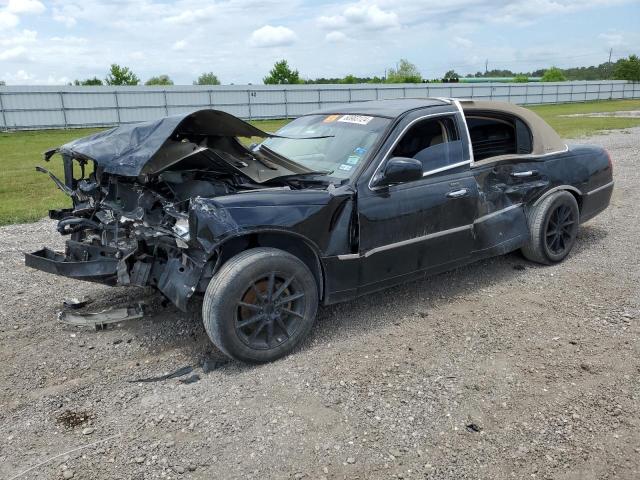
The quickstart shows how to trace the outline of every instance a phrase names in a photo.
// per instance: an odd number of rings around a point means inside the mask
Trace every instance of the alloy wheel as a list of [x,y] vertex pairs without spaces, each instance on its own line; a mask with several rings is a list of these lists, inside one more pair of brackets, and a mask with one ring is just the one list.
[[251,283],[237,304],[235,326],[241,340],[249,347],[255,349],[269,349],[277,347],[289,339],[295,332],[299,326],[299,320],[304,318],[305,304],[305,293],[295,288],[295,277],[283,277],[272,271],[266,276],[258,279]]

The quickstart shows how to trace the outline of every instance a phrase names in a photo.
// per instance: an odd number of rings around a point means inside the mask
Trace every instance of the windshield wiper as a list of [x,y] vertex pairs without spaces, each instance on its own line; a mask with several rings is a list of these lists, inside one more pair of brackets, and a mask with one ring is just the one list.
[[328,171],[313,171],[301,173],[296,173],[289,175],[284,175],[279,177],[273,178],[278,180],[283,179],[287,180],[310,176],[327,176],[332,174],[335,170],[330,170]]

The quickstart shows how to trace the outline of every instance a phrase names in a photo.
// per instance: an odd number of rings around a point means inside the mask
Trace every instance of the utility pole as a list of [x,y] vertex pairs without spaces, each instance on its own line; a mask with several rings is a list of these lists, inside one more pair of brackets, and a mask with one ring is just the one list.
[[485,76],[488,72],[488,59],[486,59],[485,62]]
[[607,78],[609,79],[611,76],[611,64],[612,52],[612,48],[610,48],[608,61],[607,70]]

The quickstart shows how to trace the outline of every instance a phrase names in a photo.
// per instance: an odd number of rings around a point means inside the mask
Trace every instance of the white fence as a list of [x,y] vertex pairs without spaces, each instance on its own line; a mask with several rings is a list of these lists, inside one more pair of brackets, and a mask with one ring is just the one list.
[[623,81],[578,81],[572,82],[542,83],[375,84],[341,85],[180,86],[160,87],[135,86],[131,87],[88,87],[74,86],[58,87],[24,86],[20,87],[0,86],[0,130],[60,128],[72,128],[113,125],[150,120],[164,116],[208,108],[220,109],[245,119],[267,119],[296,117],[314,110],[344,103],[381,99],[428,97],[450,97],[501,100],[521,104],[532,104],[578,102],[602,99],[640,98],[640,84]]

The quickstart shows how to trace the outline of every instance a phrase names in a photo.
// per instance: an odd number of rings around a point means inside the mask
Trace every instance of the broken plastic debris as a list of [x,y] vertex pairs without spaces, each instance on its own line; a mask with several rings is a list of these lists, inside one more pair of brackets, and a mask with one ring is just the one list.
[[130,380],[127,382],[132,383],[147,383],[161,381],[169,379],[176,378],[189,374],[193,371],[193,366],[185,366],[171,373],[162,376],[146,378],[142,379]]
[[86,305],[92,301],[90,297],[86,296],[81,297],[71,297],[63,299],[63,305],[65,308],[76,309],[80,308]]
[[57,314],[60,321],[69,325],[82,326],[92,326],[98,329],[103,329],[106,325],[134,319],[142,318],[144,315],[144,303],[138,303],[137,305],[117,308],[109,308],[98,312],[78,313],[63,310]]
[[197,374],[194,374],[184,379],[180,379],[179,382],[185,384],[190,384],[195,383],[199,381],[201,377]]
[[474,423],[470,423],[465,426],[465,427],[467,431],[476,433],[481,431],[482,429],[480,426]]

